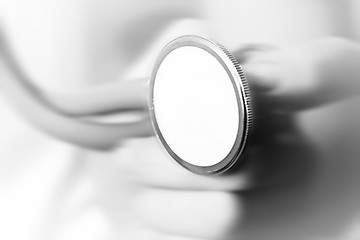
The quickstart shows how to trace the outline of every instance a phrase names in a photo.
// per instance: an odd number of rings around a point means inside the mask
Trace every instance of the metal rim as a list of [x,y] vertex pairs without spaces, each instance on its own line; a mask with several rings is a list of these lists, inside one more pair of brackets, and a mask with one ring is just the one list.
[[[240,160],[243,154],[252,123],[252,113],[249,87],[241,67],[237,61],[225,47],[218,43],[202,37],[191,35],[186,35],[175,39],[165,46],[160,53],[154,66],[150,81],[149,108],[151,120],[156,134],[158,138],[169,154],[183,167],[196,174],[207,175],[221,174],[229,169]],[[154,102],[154,88],[157,72],[162,62],[169,53],[176,49],[185,46],[192,46],[200,48],[208,52],[218,60],[226,71],[232,83],[236,96],[239,112],[239,119],[238,130],[236,138],[232,148],[226,157],[214,165],[208,166],[200,166],[194,165],[180,158],[169,146],[161,133],[156,117]]]

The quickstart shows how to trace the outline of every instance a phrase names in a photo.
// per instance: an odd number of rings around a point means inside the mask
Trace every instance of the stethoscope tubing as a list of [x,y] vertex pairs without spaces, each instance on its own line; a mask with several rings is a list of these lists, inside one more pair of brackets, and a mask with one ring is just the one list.
[[[13,54],[3,31],[3,29],[0,29],[0,67],[2,75],[0,83],[8,98],[22,115],[26,119],[38,128],[54,137],[79,146],[95,149],[110,149],[116,147],[121,140],[133,137],[149,136],[153,134],[151,123],[149,119],[147,110],[146,93],[147,81],[143,79],[132,81],[128,81],[91,88],[71,94],[64,94],[45,92],[32,81],[27,76],[19,65]],[[116,123],[104,123],[82,119],[85,116],[97,115],[112,112],[128,112],[134,110],[142,110],[143,116],[140,120],[132,122]]]

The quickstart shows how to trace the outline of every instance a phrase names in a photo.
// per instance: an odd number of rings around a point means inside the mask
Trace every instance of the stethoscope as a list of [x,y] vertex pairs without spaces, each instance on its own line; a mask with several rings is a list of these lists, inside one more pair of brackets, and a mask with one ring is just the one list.
[[[155,133],[159,140],[171,157],[183,167],[193,173],[205,175],[222,174],[243,161],[252,127],[252,106],[248,84],[240,65],[228,50],[219,43],[200,36],[189,35],[179,37],[168,43],[161,51],[153,68],[150,81],[142,79],[106,85],[83,91],[73,95],[62,95],[45,92],[38,88],[23,72],[14,58],[4,36],[0,36],[1,72],[5,75],[0,82],[6,93],[27,120],[51,135],[74,144],[95,149],[110,149],[117,146],[120,140],[128,138],[150,136]],[[105,123],[89,120],[89,116],[103,114],[109,111],[126,112],[130,111],[139,113],[137,119],[116,123]]]

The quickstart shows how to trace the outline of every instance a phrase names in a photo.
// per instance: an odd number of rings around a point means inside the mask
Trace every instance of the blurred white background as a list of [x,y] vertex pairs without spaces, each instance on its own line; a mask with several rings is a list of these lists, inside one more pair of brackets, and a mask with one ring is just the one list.
[[[64,91],[107,81],[115,81],[124,76],[147,76],[158,51],[170,37],[189,32],[206,33],[232,50],[248,43],[261,43],[279,45],[301,42],[332,35],[360,40],[360,0],[252,0],[164,1],[78,0],[0,0],[0,23],[8,36],[21,65],[31,78],[45,89],[60,89]],[[118,216],[114,218],[125,193],[132,190],[119,183],[113,155],[109,156],[81,149],[53,139],[35,129],[21,118],[4,97],[0,96],[0,239],[18,240],[61,239],[127,239]],[[300,118],[306,131],[320,142],[327,135],[313,133],[325,132],[343,121],[343,115],[351,117],[341,129],[347,132],[360,121],[359,112],[351,110],[349,106],[358,107],[358,102],[354,100],[340,106],[304,113]],[[313,238],[308,239],[360,239],[360,211],[355,219],[350,220],[335,237]],[[182,18],[202,19],[195,24],[179,23]],[[353,181],[359,182],[356,173],[352,173]],[[356,212],[360,206],[350,201]],[[156,17],[168,24],[156,23]],[[359,193],[353,199],[360,202]],[[358,138],[354,138],[354,144],[359,145]],[[148,21],[155,18],[154,22]]]

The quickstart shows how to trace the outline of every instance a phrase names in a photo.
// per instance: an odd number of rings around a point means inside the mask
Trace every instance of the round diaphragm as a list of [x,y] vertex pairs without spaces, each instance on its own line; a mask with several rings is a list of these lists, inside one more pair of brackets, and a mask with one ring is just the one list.
[[243,72],[240,65],[227,49],[220,44],[205,38],[191,35],[177,38],[166,45],[160,53],[153,70],[150,83],[149,109],[152,122],[157,136],[167,151],[180,165],[194,173],[208,175],[223,173],[231,168],[243,158],[244,153],[252,123],[252,112],[249,88]]

